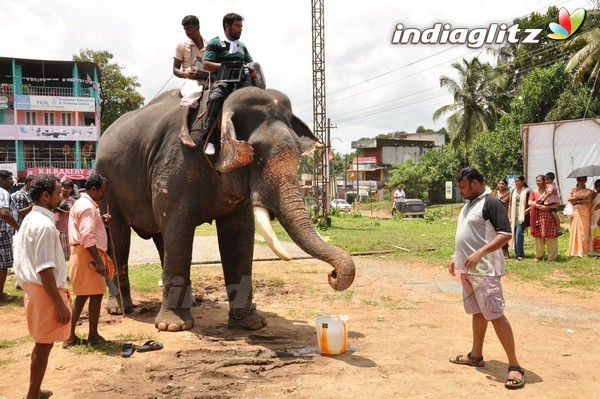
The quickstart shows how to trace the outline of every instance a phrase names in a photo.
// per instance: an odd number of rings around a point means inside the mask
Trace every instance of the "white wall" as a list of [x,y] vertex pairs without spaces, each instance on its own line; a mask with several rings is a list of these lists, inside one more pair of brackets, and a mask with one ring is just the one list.
[[[576,168],[591,165],[600,165],[600,118],[588,119],[524,125],[522,127],[523,147],[527,162],[525,173],[527,182],[532,189],[537,187],[535,183],[535,176],[549,172],[554,172],[558,178],[558,184],[564,205],[567,201],[568,193],[576,184],[575,178],[566,178]],[[600,176],[593,178],[588,178],[587,186],[593,189],[593,181]]]

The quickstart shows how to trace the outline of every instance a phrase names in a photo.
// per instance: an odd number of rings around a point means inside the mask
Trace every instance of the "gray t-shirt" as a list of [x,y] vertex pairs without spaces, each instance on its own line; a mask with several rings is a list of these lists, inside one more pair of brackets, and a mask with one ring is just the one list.
[[459,215],[455,243],[455,269],[457,273],[465,273],[486,276],[504,276],[504,256],[501,248],[493,252],[486,254],[474,269],[466,270],[465,265],[467,257],[492,240],[496,234],[512,235],[506,207],[494,196],[485,193],[471,201],[467,200]]

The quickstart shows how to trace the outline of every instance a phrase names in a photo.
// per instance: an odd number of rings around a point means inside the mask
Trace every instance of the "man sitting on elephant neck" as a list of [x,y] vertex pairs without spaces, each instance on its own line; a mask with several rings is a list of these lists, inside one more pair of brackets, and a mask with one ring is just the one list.
[[[209,72],[217,72],[223,62],[242,61],[245,63],[252,62],[252,58],[249,53],[245,45],[239,41],[242,32],[243,24],[243,17],[234,13],[229,13],[224,16],[223,21],[223,29],[227,40],[221,41],[218,36],[209,41],[206,48],[203,59],[203,68]],[[213,83],[210,89],[207,105],[207,113],[202,125],[202,140],[205,140],[210,128],[213,124],[227,96],[244,83],[216,81],[213,77]],[[221,137],[217,129],[206,144],[205,153],[209,155],[215,154],[215,146]]]
[[190,135],[188,124],[188,120],[191,108],[197,108],[208,76],[207,72],[201,69],[196,69],[194,62],[196,58],[202,59],[206,49],[206,44],[199,30],[199,21],[197,17],[193,15],[183,17],[182,24],[188,40],[179,43],[175,50],[173,65],[173,74],[178,77],[184,79],[181,91],[181,121],[182,125],[179,137],[182,143],[191,148],[197,147]]

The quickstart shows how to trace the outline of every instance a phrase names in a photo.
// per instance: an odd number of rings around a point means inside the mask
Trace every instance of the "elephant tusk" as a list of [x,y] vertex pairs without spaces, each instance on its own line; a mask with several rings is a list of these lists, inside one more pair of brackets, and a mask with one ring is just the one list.
[[291,257],[281,243],[275,234],[273,230],[271,225],[269,213],[267,209],[263,207],[255,206],[254,209],[255,214],[255,218],[258,223],[261,234],[273,252],[281,259],[287,261],[291,260]]

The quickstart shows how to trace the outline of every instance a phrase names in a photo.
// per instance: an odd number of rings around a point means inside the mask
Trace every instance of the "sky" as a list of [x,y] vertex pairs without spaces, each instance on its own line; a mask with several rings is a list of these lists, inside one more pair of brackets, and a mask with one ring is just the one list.
[[[137,77],[141,86],[139,90],[147,102],[164,90],[181,87],[181,80],[171,74],[175,44],[186,39],[180,22],[185,15],[193,14],[199,17],[201,34],[208,40],[219,35],[223,38],[222,17],[230,11],[244,16],[244,28],[241,39],[254,59],[262,65],[268,87],[282,91],[290,97],[294,113],[312,127],[312,9],[310,0],[174,0],[168,1],[144,0],[0,0],[2,14],[0,56],[32,59],[69,60],[82,49],[105,50],[114,54],[113,60],[123,67],[123,74]],[[326,113],[331,122],[331,144],[337,152],[350,153],[352,141],[394,131],[414,132],[419,125],[437,130],[446,125],[445,116],[434,123],[431,115],[442,106],[453,102],[446,89],[440,88],[439,80],[442,75],[456,77],[451,63],[477,56],[492,63],[493,58],[484,47],[475,49],[459,44],[392,44],[392,38],[399,23],[405,28],[428,29],[437,23],[450,24],[452,28],[485,28],[494,23],[509,23],[515,18],[526,16],[532,12],[545,13],[549,6],[565,7],[569,11],[590,7],[590,0],[505,0],[500,2],[463,0],[439,1],[372,0],[368,2],[352,0],[324,0]]]

